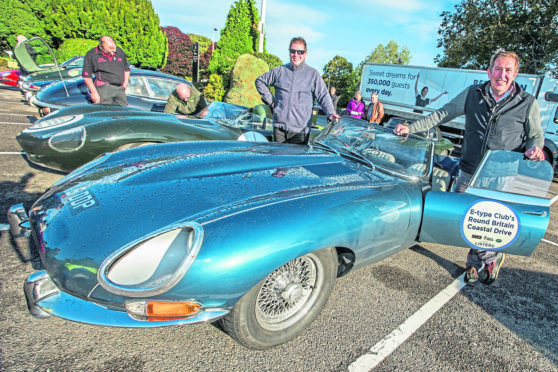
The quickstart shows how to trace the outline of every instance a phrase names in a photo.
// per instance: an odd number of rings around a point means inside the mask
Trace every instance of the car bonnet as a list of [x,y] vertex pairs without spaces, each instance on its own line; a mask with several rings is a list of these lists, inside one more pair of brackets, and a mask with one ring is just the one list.
[[[94,284],[92,273],[109,254],[134,240],[175,223],[193,221],[200,223],[238,213],[246,209],[252,209],[282,200],[297,198],[349,188],[361,188],[396,182],[392,177],[371,172],[362,165],[344,160],[339,156],[310,149],[304,146],[216,141],[153,145],[112,154],[91,168],[80,168],[56,184],[34,204],[30,212],[32,225],[46,269],[62,286],[72,284],[72,291],[88,291]],[[83,269],[90,278],[89,285],[73,285],[73,275],[68,274],[68,264]]]

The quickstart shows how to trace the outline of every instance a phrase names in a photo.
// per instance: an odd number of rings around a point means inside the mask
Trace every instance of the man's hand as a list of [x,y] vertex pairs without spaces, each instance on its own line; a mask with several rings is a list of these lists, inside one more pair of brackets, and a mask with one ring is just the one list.
[[545,156],[543,150],[538,147],[539,146],[535,146],[525,151],[525,156],[529,158],[530,160],[539,161],[545,160]]
[[121,85],[126,89],[127,88],[129,84],[128,81],[126,81]]
[[407,135],[410,133],[408,126],[402,124],[399,124],[395,127],[394,132],[395,134],[400,136]]
[[205,118],[205,117],[208,113],[209,112],[208,109],[206,109],[204,110],[197,115],[200,118]]
[[337,122],[339,121],[341,117],[338,114],[334,113],[332,114],[328,117],[329,122],[330,121],[334,121]]
[[92,93],[90,94],[92,102],[96,104],[100,102],[100,97],[97,91],[95,90],[90,92]]

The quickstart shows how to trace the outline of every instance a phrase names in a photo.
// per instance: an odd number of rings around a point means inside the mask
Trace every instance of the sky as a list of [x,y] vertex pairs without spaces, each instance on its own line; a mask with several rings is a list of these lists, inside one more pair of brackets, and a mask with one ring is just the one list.
[[[394,40],[400,47],[407,47],[411,53],[410,65],[425,66],[435,66],[434,58],[443,51],[436,48],[438,37],[437,32],[442,19],[439,15],[444,11],[453,11],[459,0],[327,0],[265,0],[265,31],[267,52],[272,53],[282,59],[284,63],[289,61],[288,50],[290,38],[301,35],[306,40],[308,47],[307,63],[321,72],[326,64],[337,55],[344,57],[355,67],[367,57],[380,44],[386,45],[390,40]],[[191,33],[205,36],[218,42],[221,29],[225,27],[226,18],[234,0],[157,0],[152,0],[153,7],[158,15],[162,26],[174,26],[187,34]],[[262,0],[254,0],[261,16]]]

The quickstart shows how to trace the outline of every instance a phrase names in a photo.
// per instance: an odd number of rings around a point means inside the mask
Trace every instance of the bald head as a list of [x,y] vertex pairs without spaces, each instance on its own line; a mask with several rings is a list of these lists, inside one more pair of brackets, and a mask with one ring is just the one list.
[[102,36],[100,39],[100,46],[103,51],[107,54],[112,55],[116,52],[116,46],[115,42],[113,38],[109,36]]
[[191,94],[190,89],[188,85],[183,83],[181,83],[176,86],[176,91],[179,98],[186,102],[190,97]]

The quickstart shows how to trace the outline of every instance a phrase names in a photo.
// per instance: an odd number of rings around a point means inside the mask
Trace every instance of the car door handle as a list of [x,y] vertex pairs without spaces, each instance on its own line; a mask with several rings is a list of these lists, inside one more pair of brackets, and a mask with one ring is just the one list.
[[523,211],[524,214],[526,214],[530,215],[546,217],[547,213],[546,211]]

